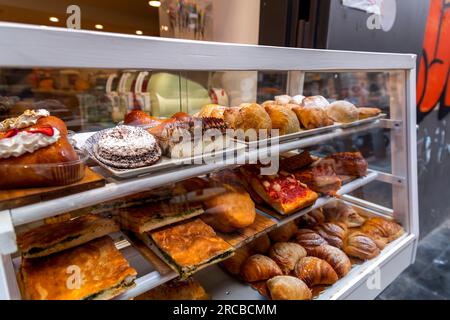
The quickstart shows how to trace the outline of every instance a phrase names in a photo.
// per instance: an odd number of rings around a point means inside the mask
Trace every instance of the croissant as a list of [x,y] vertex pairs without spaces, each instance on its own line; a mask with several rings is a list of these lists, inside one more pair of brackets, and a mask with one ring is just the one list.
[[319,209],[315,209],[301,217],[301,220],[300,220],[302,224],[308,227],[313,227],[318,224],[324,223],[326,220],[322,208],[317,208]]
[[324,260],[328,262],[333,268],[336,272],[339,277],[340,278],[344,277],[351,269],[351,262],[347,255],[340,249],[327,244],[316,247],[313,251],[312,249],[311,255]]
[[362,260],[368,260],[373,258],[379,255],[380,251],[377,245],[370,237],[363,233],[356,231],[347,236],[344,245],[344,252],[348,255],[352,257],[358,258]]
[[278,242],[272,246],[269,252],[269,257],[273,259],[278,265],[284,274],[289,274],[294,268],[296,264],[301,258],[306,257],[307,253],[305,249],[300,245],[296,243],[288,242]]
[[361,228],[361,232],[362,232],[368,235],[384,238],[389,242],[390,242],[398,238],[404,234],[404,230],[400,225],[393,221],[391,221],[378,217],[374,217],[367,220]]
[[250,243],[251,251],[255,253],[264,254],[268,252],[271,246],[271,242],[269,236],[266,234],[265,234],[254,240]]
[[235,254],[229,258],[221,262],[220,265],[224,268],[231,274],[236,276],[240,274],[241,268],[243,264],[250,256],[250,251],[248,247],[241,247],[235,251]]
[[304,282],[299,279],[295,277],[289,276],[277,276],[267,281],[267,285],[270,295],[273,300],[310,300],[312,297],[312,292]]
[[269,233],[270,238],[275,242],[286,242],[290,240],[296,233],[298,229],[295,223],[296,222],[291,221],[274,230],[270,232]]
[[251,282],[266,280],[278,275],[282,275],[282,271],[278,266],[275,261],[268,257],[260,254],[255,255],[251,256],[245,261],[241,267],[241,276],[244,281]]
[[306,250],[309,255],[318,247],[327,244],[327,243],[318,233],[312,230],[308,229],[299,229],[294,238],[294,241],[302,246]]
[[336,223],[326,222],[328,223],[323,223],[315,226],[314,229],[317,233],[331,245],[337,247],[341,249],[343,248],[343,242],[347,233],[347,227],[342,223]]
[[295,276],[302,280],[306,284],[310,287],[318,285],[332,285],[338,280],[338,276],[335,271],[330,265],[329,263],[324,260],[314,257],[304,257],[298,261],[294,269]]
[[365,222],[365,219],[361,216],[350,206],[340,201],[336,201],[329,203],[323,207],[324,213],[327,221],[334,222],[332,221],[338,222],[342,222],[346,224],[346,226],[350,228],[359,227]]

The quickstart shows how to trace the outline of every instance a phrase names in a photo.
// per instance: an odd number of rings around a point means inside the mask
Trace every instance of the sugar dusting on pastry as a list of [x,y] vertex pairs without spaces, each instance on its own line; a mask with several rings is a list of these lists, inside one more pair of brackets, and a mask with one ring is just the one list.
[[40,118],[49,116],[51,114],[47,110],[43,109],[39,109],[37,110],[26,110],[23,114],[19,116],[14,118],[10,118],[5,120],[0,123],[0,132],[4,132],[13,129],[20,129],[35,125]]

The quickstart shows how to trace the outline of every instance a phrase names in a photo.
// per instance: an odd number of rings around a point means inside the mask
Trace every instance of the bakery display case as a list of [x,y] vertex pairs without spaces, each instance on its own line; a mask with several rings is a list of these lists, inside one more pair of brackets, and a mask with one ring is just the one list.
[[415,87],[415,55],[297,49],[188,41],[0,23],[0,219],[0,299],[297,299],[373,299],[414,261],[418,236]]

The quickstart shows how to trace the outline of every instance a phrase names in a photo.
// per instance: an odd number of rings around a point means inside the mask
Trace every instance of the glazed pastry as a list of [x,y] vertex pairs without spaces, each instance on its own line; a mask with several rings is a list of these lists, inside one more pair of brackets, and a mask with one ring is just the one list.
[[304,151],[299,154],[291,157],[281,159],[280,162],[280,166],[281,170],[292,173],[305,167],[308,166],[314,162],[314,159],[313,159],[308,151]]
[[337,223],[326,222],[315,226],[314,229],[317,233],[331,245],[341,249],[343,248],[343,243],[348,230],[346,226],[342,223],[337,222]]
[[199,282],[191,278],[185,280],[174,280],[159,286],[138,296],[133,299],[137,300],[207,300],[211,299]]
[[358,110],[352,103],[346,101],[340,100],[342,101],[337,101],[332,103],[326,107],[326,111],[329,118],[336,122],[341,123],[350,123],[358,120],[359,117]]
[[300,125],[295,113],[288,108],[278,105],[267,105],[264,107],[270,118],[272,123],[272,129],[278,129],[280,136],[298,132],[300,131]]
[[367,220],[360,229],[361,232],[364,233],[370,237],[376,242],[380,249],[383,249],[386,244],[398,238],[404,234],[404,230],[401,226],[394,222],[379,217],[375,217]]
[[269,237],[275,242],[285,242],[290,240],[296,233],[298,229],[295,223],[296,222],[291,221],[269,232]]
[[332,285],[339,279],[334,269],[330,265],[329,263],[324,260],[314,257],[304,257],[298,261],[294,269],[294,275],[305,283],[308,287],[312,287],[318,285]]
[[351,262],[347,255],[340,249],[330,245],[326,244],[319,246],[312,250],[311,255],[317,257],[326,261],[331,265],[336,272],[339,277],[340,278],[344,277],[351,269]]
[[[44,257],[31,259],[23,259],[18,275],[19,285],[24,299],[31,300],[104,300],[113,298],[134,286],[134,280],[137,274],[136,270],[130,267],[127,261],[115,246],[113,240],[107,235],[79,246]],[[76,271],[81,272],[79,281],[73,276]]]
[[262,254],[266,254],[269,250],[271,246],[271,242],[269,236],[266,234],[264,234],[251,242],[250,245],[252,252]]
[[277,276],[267,281],[267,286],[270,294],[271,299],[276,300],[312,300],[312,295],[311,291],[305,283],[299,279],[295,277],[289,276]]
[[365,234],[361,232],[355,231],[357,232],[352,232],[347,236],[345,240],[343,249],[346,254],[352,257],[358,258],[362,260],[368,260],[373,258],[379,255],[380,251],[377,245],[370,237]]
[[219,263],[224,268],[231,274],[235,276],[239,276],[241,272],[241,268],[243,264],[250,256],[250,250],[251,249],[246,246],[245,246],[236,250],[234,255],[227,259]]
[[295,113],[303,128],[308,129],[306,130],[319,128],[329,126],[334,124],[333,120],[328,116],[326,110],[319,106],[314,105],[309,107],[301,106],[295,106],[290,109]]
[[165,120],[150,116],[146,113],[144,111],[138,110],[133,110],[125,116],[124,123],[126,125],[134,126],[153,127],[159,125],[164,122],[164,121]]
[[101,162],[111,167],[121,169],[129,169],[138,168],[152,165],[161,159],[161,150],[154,136],[142,128],[129,126],[117,126],[115,128],[105,131],[100,137],[94,150],[95,157]]
[[318,161],[309,167],[298,171],[294,172],[295,177],[301,182],[305,184],[312,190],[319,193],[327,195],[334,196],[340,188],[342,184],[341,180],[336,174],[332,163],[325,161]]
[[17,243],[24,258],[34,258],[46,256],[57,252],[65,250],[104,236],[110,233],[119,232],[119,227],[112,219],[104,218],[100,216],[92,214],[88,214],[73,219],[55,223],[43,225],[25,232],[17,235]]
[[284,274],[289,274],[294,268],[297,263],[301,258],[306,257],[307,253],[305,249],[300,245],[296,243],[290,242],[279,242],[274,244],[271,248],[269,252],[269,257],[275,261],[278,265]]
[[314,226],[325,222],[326,220],[322,208],[317,208],[319,209],[315,209],[301,217],[301,224],[302,224],[308,227],[314,227]]
[[350,228],[359,227],[364,223],[365,219],[356,212],[351,206],[344,203],[340,201],[334,201],[327,204],[323,207],[324,213],[327,221],[332,222],[341,222],[346,224],[346,226]]
[[236,129],[234,130],[241,129],[245,131],[249,129],[256,130],[257,137],[261,134],[260,130],[269,134],[272,128],[272,124],[271,120],[269,116],[263,107],[255,103],[251,104],[242,104],[241,106],[232,108],[227,108],[224,113],[224,119],[229,128]]
[[344,152],[340,153],[336,153],[329,156],[325,159],[332,161],[334,167],[334,171],[339,175],[346,175],[353,176],[362,177],[367,175],[368,164],[360,152]]
[[299,229],[296,234],[294,238],[294,241],[302,246],[307,251],[308,255],[311,255],[317,247],[327,244],[326,240],[321,237],[318,233],[312,230],[308,229]]
[[369,118],[376,117],[381,114],[382,111],[378,108],[377,108],[362,107],[358,108],[358,115],[360,120],[366,119]]
[[221,188],[225,191],[213,196],[202,202],[205,209],[205,215],[201,216],[204,221],[215,229],[224,232],[230,232],[247,227],[254,223],[256,215],[255,206],[248,193],[241,189],[224,183]]
[[270,258],[263,255],[257,254],[250,257],[242,264],[241,269],[241,276],[244,281],[251,282],[266,280],[278,275],[282,275],[282,272],[278,265]]

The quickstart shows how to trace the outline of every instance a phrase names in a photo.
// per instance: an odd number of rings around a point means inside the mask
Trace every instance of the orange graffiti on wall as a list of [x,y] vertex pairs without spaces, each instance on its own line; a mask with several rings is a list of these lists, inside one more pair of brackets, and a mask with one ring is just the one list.
[[420,121],[430,112],[440,104],[439,115],[440,120],[450,111],[450,12],[450,0],[431,0],[430,11],[426,28],[423,48],[419,68],[417,88],[418,120]]

